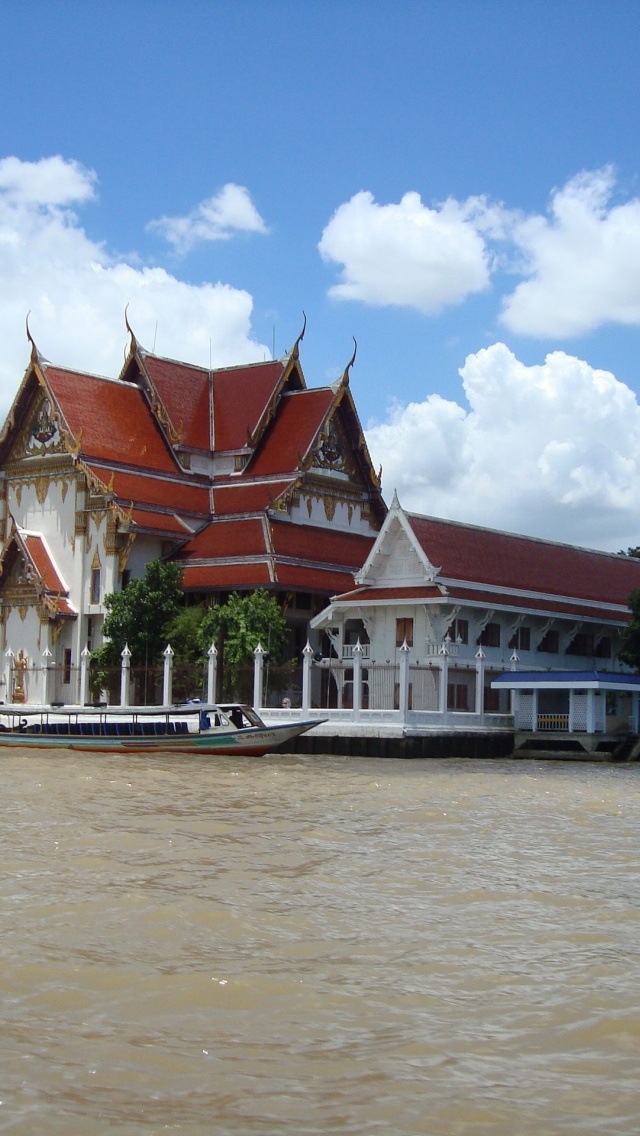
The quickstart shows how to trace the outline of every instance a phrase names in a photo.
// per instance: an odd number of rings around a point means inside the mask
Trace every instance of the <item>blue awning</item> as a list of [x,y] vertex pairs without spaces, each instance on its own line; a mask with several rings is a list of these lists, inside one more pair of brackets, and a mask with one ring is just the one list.
[[495,689],[527,690],[538,689],[574,689],[604,691],[640,691],[640,675],[617,672],[597,671],[574,671],[552,670],[550,671],[509,671],[501,674],[491,681],[491,687]]

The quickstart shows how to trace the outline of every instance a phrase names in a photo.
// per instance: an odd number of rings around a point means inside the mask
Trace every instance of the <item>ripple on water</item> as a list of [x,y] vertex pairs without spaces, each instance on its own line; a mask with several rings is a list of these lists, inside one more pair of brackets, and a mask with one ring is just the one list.
[[52,1136],[179,1131],[189,1136],[341,1133],[453,1136],[630,1133],[638,1127],[638,1014],[640,878],[635,866],[640,801],[636,768],[517,762],[391,762],[321,758],[206,760],[3,754],[1,974],[3,1009],[1,1131]]

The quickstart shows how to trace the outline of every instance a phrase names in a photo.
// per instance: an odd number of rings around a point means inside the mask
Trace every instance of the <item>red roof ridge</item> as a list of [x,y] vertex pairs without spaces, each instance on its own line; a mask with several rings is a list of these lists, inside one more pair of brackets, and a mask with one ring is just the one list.
[[468,522],[422,514],[414,513],[404,510],[409,521],[414,520],[445,525],[449,527],[466,529],[497,536],[559,548],[622,560],[634,559],[624,554],[572,544],[567,542],[554,540],[547,538],[518,533],[508,530],[497,529]]

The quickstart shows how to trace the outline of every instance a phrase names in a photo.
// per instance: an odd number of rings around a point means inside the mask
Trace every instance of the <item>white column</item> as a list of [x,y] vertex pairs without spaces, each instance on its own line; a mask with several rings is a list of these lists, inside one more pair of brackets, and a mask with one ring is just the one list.
[[442,714],[446,714],[447,710],[448,677],[449,665],[449,652],[447,646],[443,643],[439,650],[440,662],[440,675],[439,710]]
[[400,713],[404,716],[408,709],[409,697],[409,659],[410,649],[405,639],[400,647],[399,672],[399,707]]
[[254,686],[253,703],[256,710],[262,707],[263,693],[263,672],[265,651],[259,642],[254,652]]
[[514,720],[514,727],[517,732],[520,728],[521,691],[515,690],[511,692],[513,696],[511,700],[511,709]]
[[586,725],[588,734],[594,734],[596,721],[595,716],[595,691],[591,689],[587,691],[587,706]]
[[121,655],[122,662],[121,665],[121,678],[120,701],[120,705],[124,707],[129,706],[130,700],[130,665],[131,653],[126,643]]
[[42,653],[42,704],[46,706],[49,702],[49,694],[50,660],[53,656],[52,653],[47,646]]
[[163,706],[169,706],[172,704],[172,679],[174,652],[168,644],[163,653],[164,660],[163,675]]
[[353,711],[354,719],[359,717],[362,706],[362,661],[363,649],[358,638],[357,642],[353,649]]
[[532,691],[532,732],[538,732],[538,690],[535,686]]
[[480,646],[475,656],[476,664],[475,710],[476,714],[484,716],[484,685],[485,663],[486,656]]
[[308,640],[302,652],[303,658],[302,695],[302,709],[306,711],[310,709],[311,693],[311,666],[314,652]]
[[208,658],[207,681],[207,700],[209,704],[215,703],[216,699],[217,654],[218,655],[216,646],[213,642],[207,652]]
[[87,701],[88,685],[88,671],[89,661],[91,657],[91,652],[86,645],[80,655],[80,688],[79,705],[84,706]]

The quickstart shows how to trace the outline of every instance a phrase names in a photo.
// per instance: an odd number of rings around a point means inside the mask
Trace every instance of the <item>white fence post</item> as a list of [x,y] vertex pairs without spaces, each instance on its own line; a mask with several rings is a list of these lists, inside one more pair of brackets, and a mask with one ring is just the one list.
[[53,657],[52,653],[47,646],[42,653],[42,704],[46,706],[49,702],[49,680],[50,672],[49,667],[50,665],[49,660]]
[[311,666],[314,652],[308,640],[303,650],[302,702],[302,709],[306,711],[310,709],[311,695]]
[[484,716],[484,684],[485,662],[486,657],[481,645],[475,655],[476,665],[475,713],[481,716]]
[[443,715],[446,714],[448,706],[448,682],[449,660],[449,650],[445,641],[438,650],[441,657],[439,703],[438,709]]
[[208,658],[207,681],[207,700],[209,704],[215,703],[216,699],[217,653],[216,645],[212,643],[207,652]]
[[259,643],[255,649],[254,654],[254,684],[253,703],[256,710],[262,708],[263,692],[263,672],[265,651]]
[[172,688],[173,666],[174,652],[169,644],[168,644],[163,653],[164,658],[163,679],[163,705],[168,706],[172,704]]
[[353,709],[354,719],[359,718],[362,705],[362,661],[363,649],[358,637],[357,644],[353,647]]
[[399,711],[404,716],[409,707],[409,657],[410,649],[405,638],[400,648],[399,677]]
[[86,645],[81,653],[80,664],[80,693],[79,702],[82,707],[87,703],[88,684],[88,671],[89,661],[91,657],[91,652]]
[[122,659],[121,668],[121,677],[120,700],[120,705],[124,707],[129,706],[130,698],[130,665],[131,653],[127,643],[120,654]]

